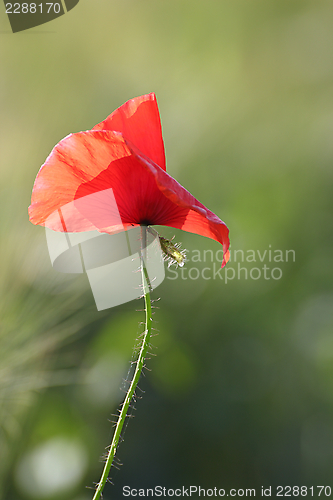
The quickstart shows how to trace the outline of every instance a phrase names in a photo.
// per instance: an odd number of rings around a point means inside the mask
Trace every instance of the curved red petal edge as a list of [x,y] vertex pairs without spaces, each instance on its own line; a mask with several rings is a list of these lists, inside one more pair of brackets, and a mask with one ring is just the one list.
[[126,141],[129,147],[146,168],[154,177],[157,185],[161,192],[171,201],[181,207],[188,209],[188,213],[184,221],[168,223],[166,220],[162,225],[176,228],[210,238],[222,244],[223,248],[223,255],[222,268],[226,265],[230,257],[229,248],[230,244],[229,235],[229,230],[226,225],[220,218],[201,203],[196,198],[165,171],[162,170],[143,154],[133,145]]
[[[128,128],[132,118],[138,112],[137,118],[143,115],[143,125],[148,121],[147,116],[154,115],[160,127],[158,110],[154,93],[127,102],[102,123],[92,130],[69,135],[57,144],[38,173],[34,184],[29,214],[31,223],[47,226],[52,230],[74,232],[96,230],[109,233],[119,232],[129,227],[145,223],[169,226],[208,237],[223,244],[223,268],[229,259],[229,230],[223,221],[196,199],[155,161],[146,152],[161,160],[161,143],[164,152],[163,140],[155,121],[151,130],[157,130],[157,144],[160,136],[159,147],[153,151],[148,141],[141,139],[137,121],[132,132]],[[104,130],[108,126],[117,126],[117,119],[123,130]],[[148,107],[144,112],[142,105],[148,103]],[[143,146],[144,152],[138,145]]]
[[[38,173],[33,188],[29,216],[30,220],[33,224],[45,226],[58,231],[64,231],[63,227],[57,227],[52,220],[52,214],[75,200],[78,189],[84,184],[94,179],[113,162],[131,155],[120,132],[88,131],[69,135],[63,139],[55,146]],[[77,228],[71,227],[70,231],[84,231],[97,229],[91,226],[88,222],[79,224],[76,220]]]
[[156,97],[154,93],[144,95],[134,98],[128,101],[118,108],[103,121],[95,126],[92,130],[102,130],[117,131],[122,133],[123,137],[129,141],[164,170],[166,170],[165,152],[160,117]]

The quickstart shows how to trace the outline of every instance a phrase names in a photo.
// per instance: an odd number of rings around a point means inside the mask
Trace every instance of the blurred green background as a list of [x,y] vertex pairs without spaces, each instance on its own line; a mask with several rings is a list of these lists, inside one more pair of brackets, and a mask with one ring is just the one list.
[[[111,438],[111,420],[123,395],[121,390],[144,315],[140,300],[103,312],[97,312],[86,276],[61,275],[52,270],[47,252],[44,229],[29,224],[27,213],[33,182],[39,168],[55,144],[70,132],[90,129],[129,98],[155,91],[162,119],[168,172],[229,225],[232,255],[228,273],[236,277],[226,283],[224,271],[213,279],[183,279],[168,271],[165,281],[153,294],[160,299],[154,316],[159,335],[154,338],[156,353],[140,386],[145,392],[128,427],[117,456],[124,465],[112,473],[114,486],[107,485],[104,500],[122,498],[123,485],[140,488],[162,485],[168,488],[196,485],[208,488],[256,488],[280,485],[333,485],[333,275],[332,256],[333,168],[333,5],[331,1],[285,0],[170,0],[163,2],[148,0],[81,0],[71,12],[48,24],[12,35],[3,5],[0,13],[1,206],[0,469],[0,500],[90,500],[93,491],[85,488],[99,479],[102,464],[99,460]],[[195,235],[164,229],[162,234],[176,237],[189,251],[187,270],[193,278],[207,266],[206,276],[213,278],[213,265],[218,269],[217,243]],[[256,262],[234,260],[233,250],[256,251]],[[213,252],[215,262],[195,262],[196,250]],[[265,266],[282,269],[267,279],[251,269]],[[269,262],[269,250],[282,250],[284,262]],[[285,250],[295,250],[295,259],[285,260]],[[248,270],[237,278],[237,263]]]

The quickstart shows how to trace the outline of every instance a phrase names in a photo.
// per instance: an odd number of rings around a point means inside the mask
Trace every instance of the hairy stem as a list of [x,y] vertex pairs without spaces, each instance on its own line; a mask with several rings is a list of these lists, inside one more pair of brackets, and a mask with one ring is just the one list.
[[109,475],[110,470],[116,453],[121,434],[128,410],[136,389],[142,370],[144,366],[151,334],[151,326],[152,322],[151,315],[150,285],[144,257],[146,252],[146,228],[144,225],[141,229],[141,271],[146,314],[145,329],[141,346],[134,373],[119,415],[110,447],[102,474],[101,478],[96,488],[93,500],[98,500],[101,496]]

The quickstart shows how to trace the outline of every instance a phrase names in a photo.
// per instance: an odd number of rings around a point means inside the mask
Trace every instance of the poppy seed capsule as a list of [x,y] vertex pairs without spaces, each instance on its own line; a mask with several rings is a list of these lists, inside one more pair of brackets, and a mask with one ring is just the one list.
[[178,266],[183,267],[186,261],[186,250],[180,248],[181,245],[177,243],[174,244],[169,240],[159,235],[160,245],[161,243],[161,248],[164,254],[164,259],[169,261],[168,268],[173,264],[180,265]]

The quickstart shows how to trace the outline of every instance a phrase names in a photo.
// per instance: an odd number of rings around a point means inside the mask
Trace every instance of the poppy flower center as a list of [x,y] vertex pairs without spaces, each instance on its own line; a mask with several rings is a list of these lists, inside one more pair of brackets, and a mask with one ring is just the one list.
[[148,219],[144,219],[140,220],[140,225],[144,226],[148,226],[152,224],[151,223]]

